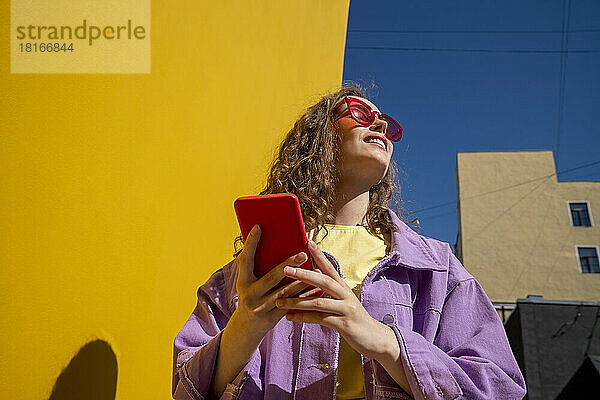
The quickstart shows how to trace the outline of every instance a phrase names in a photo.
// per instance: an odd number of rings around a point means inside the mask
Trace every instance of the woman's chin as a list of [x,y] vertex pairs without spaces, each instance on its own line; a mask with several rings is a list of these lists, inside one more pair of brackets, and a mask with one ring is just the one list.
[[378,181],[386,174],[389,163],[387,159],[374,159],[373,161],[369,166],[365,166],[365,170],[373,171],[372,175],[377,178],[376,182]]
[[372,156],[368,157],[364,157],[356,158],[351,161],[347,160],[342,164],[346,164],[342,168],[342,175],[344,175],[348,178],[352,178],[352,180],[359,180],[363,182],[373,182],[374,185],[379,182],[386,174],[389,162],[385,157],[375,157]]

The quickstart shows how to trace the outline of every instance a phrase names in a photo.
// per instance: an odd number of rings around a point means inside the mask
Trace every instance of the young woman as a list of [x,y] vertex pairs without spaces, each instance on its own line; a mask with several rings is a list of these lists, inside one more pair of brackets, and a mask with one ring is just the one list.
[[[254,274],[254,253],[260,238],[260,227],[255,225],[242,249],[231,262],[214,273],[198,291],[198,305],[175,339],[173,369],[173,399],[370,399],[397,398],[434,399],[520,399],[526,394],[524,380],[512,353],[499,316],[477,281],[466,271],[445,243],[421,236],[408,227],[389,206],[395,195],[395,167],[391,159],[394,141],[400,140],[403,130],[393,118],[381,113],[358,86],[346,85],[309,108],[288,133],[273,164],[263,194],[289,192],[298,196],[310,241],[309,249],[318,269],[310,271],[298,268],[309,255],[302,253],[290,257],[258,280]],[[296,280],[276,290],[272,290],[286,275]],[[298,295],[310,285],[317,289]]]

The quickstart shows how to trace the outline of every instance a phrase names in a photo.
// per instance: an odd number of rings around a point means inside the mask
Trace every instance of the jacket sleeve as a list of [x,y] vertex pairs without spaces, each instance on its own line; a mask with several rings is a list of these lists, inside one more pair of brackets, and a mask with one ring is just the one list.
[[[433,343],[429,341],[419,334],[405,327],[390,325],[394,331],[399,342],[402,362],[412,392],[416,400],[433,399],[492,399],[503,400],[522,399],[527,392],[523,376],[512,353],[503,325],[491,302],[478,282],[472,277],[465,277],[447,294],[440,318],[438,333]],[[450,263],[460,263],[452,254]]]
[[[199,288],[197,294],[197,304],[192,314],[174,340],[172,395],[174,399],[201,400],[207,398],[219,350],[221,334],[231,315],[231,300],[227,296],[227,285],[236,285],[231,279],[225,279],[223,271],[227,266],[213,274],[206,283]],[[242,376],[242,371],[227,387],[221,399],[232,398]]]

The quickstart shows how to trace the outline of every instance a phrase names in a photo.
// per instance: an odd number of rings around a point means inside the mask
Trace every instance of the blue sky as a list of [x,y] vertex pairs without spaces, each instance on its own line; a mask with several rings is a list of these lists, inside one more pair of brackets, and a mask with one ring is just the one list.
[[[401,170],[402,199],[407,210],[416,211],[456,200],[455,166],[457,152],[540,150],[553,150],[560,171],[600,160],[600,2],[592,0],[512,1],[379,1],[351,0],[345,54],[343,79],[378,85],[370,98],[382,111],[395,117],[404,127],[404,138],[395,146],[394,158]],[[420,233],[454,244],[457,232],[456,204],[414,213],[420,219]],[[559,180],[600,180],[600,164],[559,175]],[[562,119],[559,142],[558,136],[561,77],[561,61],[564,68]],[[551,53],[519,51],[560,51],[562,45],[569,51],[592,50],[596,52]],[[568,33],[563,37],[562,30],[568,18]],[[361,49],[356,47],[384,47],[388,49]],[[397,32],[374,32],[377,30],[393,30]],[[449,51],[416,49],[454,49]],[[486,51],[461,51],[465,49]]]

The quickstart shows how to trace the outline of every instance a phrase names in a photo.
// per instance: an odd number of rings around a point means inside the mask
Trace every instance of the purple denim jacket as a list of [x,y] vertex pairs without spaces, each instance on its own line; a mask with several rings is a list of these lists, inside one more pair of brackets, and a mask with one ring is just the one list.
[[[451,251],[449,245],[416,233],[399,220],[395,213],[389,212],[400,231],[393,233],[391,251],[368,274],[363,282],[360,295],[361,303],[370,315],[393,329],[401,350],[401,361],[415,399],[522,399],[526,392],[524,379],[509,345],[501,320],[479,283],[465,269]],[[317,324],[293,322],[283,318],[266,336],[247,365],[227,387],[221,399],[291,399],[300,400],[335,399],[335,385],[338,360],[339,332]],[[213,374],[222,331],[237,306],[236,281],[238,268],[235,259],[216,272],[197,290],[198,304],[174,342],[172,394],[174,399],[206,399]],[[378,362],[361,355],[366,399],[411,399]],[[339,264],[331,254],[325,253],[340,273]]]

